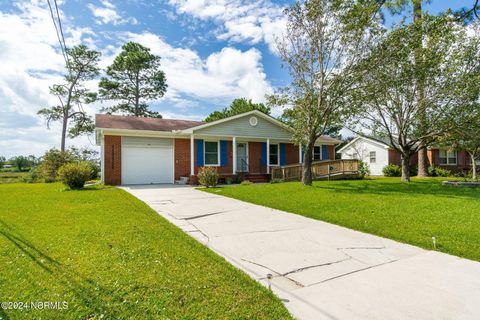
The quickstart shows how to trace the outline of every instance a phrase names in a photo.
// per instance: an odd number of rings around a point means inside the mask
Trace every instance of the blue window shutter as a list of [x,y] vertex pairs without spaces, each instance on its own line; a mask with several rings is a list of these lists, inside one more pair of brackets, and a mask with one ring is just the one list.
[[227,143],[227,141],[223,140],[221,140],[220,143],[220,166],[224,167],[227,166],[228,162]]
[[328,150],[327,145],[322,145],[322,160],[327,160],[328,158]]
[[267,145],[264,141],[262,144],[261,142],[261,163],[262,165],[266,165],[267,163],[267,159],[266,161],[267,155]]
[[286,144],[282,143],[280,143],[280,164],[281,166],[286,165]]
[[196,165],[199,166],[203,166],[204,164],[204,141],[201,139],[195,139],[196,147]]

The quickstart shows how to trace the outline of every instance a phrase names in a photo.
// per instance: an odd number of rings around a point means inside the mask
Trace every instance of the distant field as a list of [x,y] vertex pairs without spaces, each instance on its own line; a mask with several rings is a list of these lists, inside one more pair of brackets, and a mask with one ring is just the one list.
[[23,177],[29,173],[27,172],[17,172],[9,171],[7,172],[0,172],[0,184],[13,183],[21,182]]

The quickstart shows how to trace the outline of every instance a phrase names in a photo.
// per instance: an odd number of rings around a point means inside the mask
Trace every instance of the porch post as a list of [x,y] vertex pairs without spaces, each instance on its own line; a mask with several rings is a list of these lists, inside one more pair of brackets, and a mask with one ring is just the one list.
[[270,139],[267,139],[266,144],[266,159],[267,169],[267,173],[270,173],[270,160],[269,158],[270,154],[269,147],[270,143]]
[[233,162],[232,171],[233,174],[236,174],[237,162],[237,154],[236,141],[236,137],[234,136],[232,140],[232,158]]
[[299,144],[299,164],[302,164],[302,144]]
[[194,136],[195,135],[191,134],[190,139],[190,157],[191,171],[190,175],[193,176],[194,174]]

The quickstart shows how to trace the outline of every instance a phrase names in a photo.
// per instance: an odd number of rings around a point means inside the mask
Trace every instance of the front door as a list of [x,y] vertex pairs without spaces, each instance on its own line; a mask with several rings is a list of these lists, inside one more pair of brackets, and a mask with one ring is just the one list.
[[237,172],[248,172],[248,158],[247,147],[247,143],[237,143],[237,153],[236,151],[237,157],[236,161],[237,163]]

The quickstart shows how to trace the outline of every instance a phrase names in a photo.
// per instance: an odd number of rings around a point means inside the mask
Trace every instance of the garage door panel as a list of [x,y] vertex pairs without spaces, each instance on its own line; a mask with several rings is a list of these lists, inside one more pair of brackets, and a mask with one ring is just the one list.
[[173,147],[163,146],[136,146],[126,144],[128,145],[122,145],[122,184],[144,184],[167,183],[173,183],[174,178],[173,167]]

